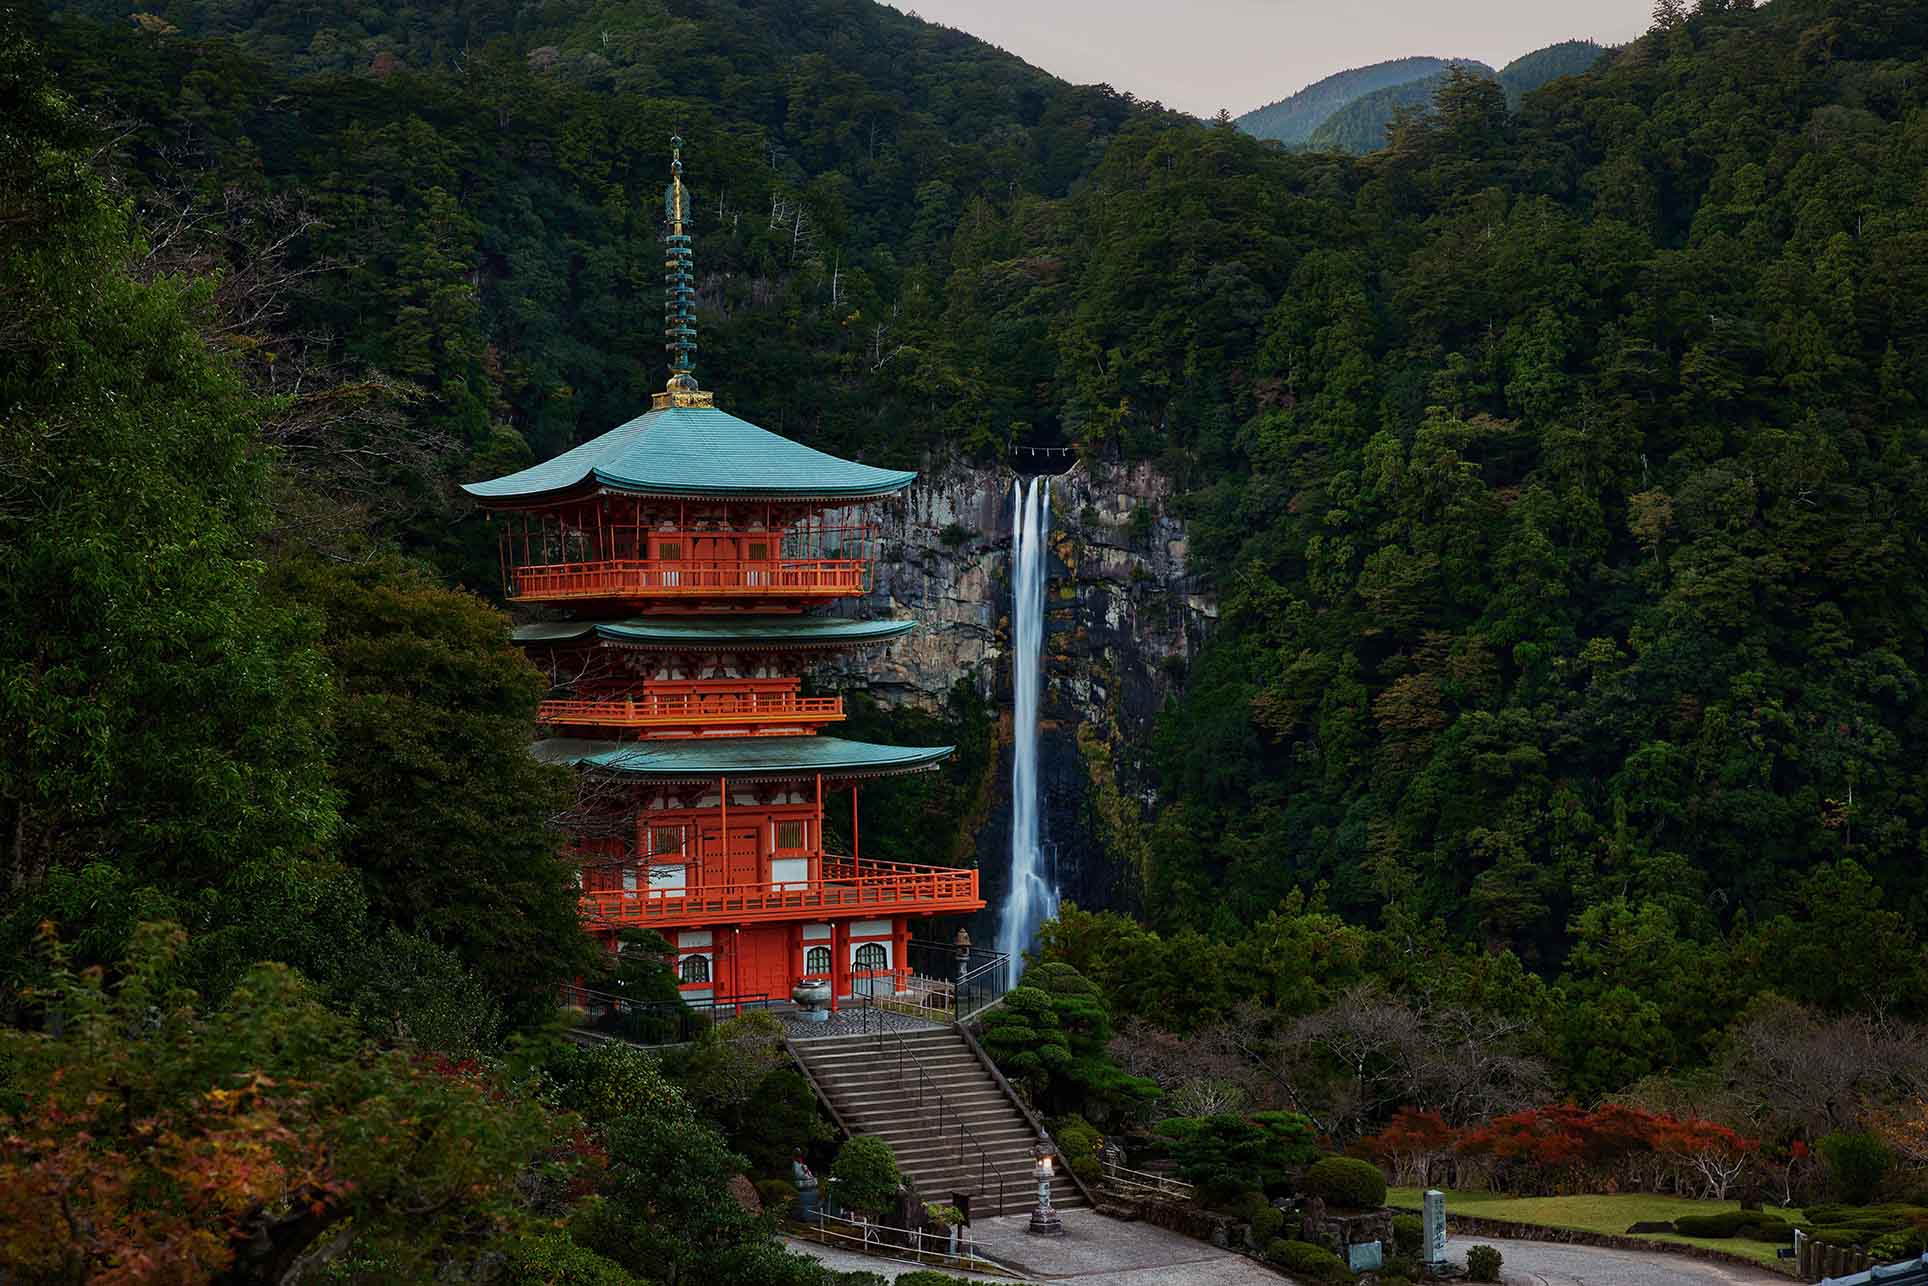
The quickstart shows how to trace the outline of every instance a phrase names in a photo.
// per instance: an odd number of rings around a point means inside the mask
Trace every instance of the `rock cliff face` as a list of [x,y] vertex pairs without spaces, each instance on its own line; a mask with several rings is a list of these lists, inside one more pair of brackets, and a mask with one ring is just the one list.
[[[1048,571],[1043,722],[1040,767],[1047,853],[1055,853],[1060,893],[1089,908],[1134,905],[1142,856],[1142,818],[1155,796],[1148,742],[1157,717],[1216,618],[1216,605],[1186,572],[1186,530],[1168,511],[1172,486],[1147,465],[1130,468],[1080,465],[1052,480],[1052,560]],[[1011,594],[1010,557],[1014,475],[1008,470],[954,468],[931,471],[887,511],[875,590],[863,607],[866,614],[916,618],[921,628],[908,638],[821,677],[833,686],[865,686],[880,702],[936,708],[961,678],[1002,709],[994,803],[976,839],[984,891],[993,911],[1003,896],[1010,821]]]

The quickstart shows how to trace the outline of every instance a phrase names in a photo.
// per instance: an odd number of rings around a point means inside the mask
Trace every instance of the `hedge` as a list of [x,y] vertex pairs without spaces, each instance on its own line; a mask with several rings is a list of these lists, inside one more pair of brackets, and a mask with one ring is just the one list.
[[1350,1271],[1339,1257],[1323,1247],[1307,1242],[1281,1239],[1272,1241],[1266,1248],[1265,1257],[1271,1263],[1289,1272],[1302,1274],[1326,1281],[1340,1281],[1350,1277]]
[[1331,1204],[1348,1209],[1376,1209],[1384,1204],[1387,1188],[1384,1176],[1376,1165],[1359,1159],[1340,1156],[1327,1156],[1308,1168],[1301,1185],[1308,1194],[1321,1197]]
[[1477,1282],[1496,1282],[1500,1280],[1500,1271],[1503,1260],[1502,1254],[1497,1248],[1487,1245],[1478,1245],[1469,1249],[1467,1257],[1468,1274],[1470,1279]]

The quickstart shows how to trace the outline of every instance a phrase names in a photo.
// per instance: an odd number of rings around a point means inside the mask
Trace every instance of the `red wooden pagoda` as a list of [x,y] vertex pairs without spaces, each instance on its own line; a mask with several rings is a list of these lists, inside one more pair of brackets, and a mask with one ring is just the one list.
[[912,630],[913,622],[850,619],[810,611],[869,589],[876,530],[868,506],[909,486],[916,476],[842,460],[770,433],[720,410],[694,378],[693,271],[678,139],[666,201],[670,381],[648,412],[544,464],[465,488],[497,517],[506,597],[569,618],[522,625],[514,635],[554,677],[559,695],[539,708],[538,757],[574,765],[585,775],[584,800],[572,823],[584,923],[608,943],[626,926],[658,928],[673,944],[683,993],[692,1004],[758,996],[781,999],[801,980],[828,981],[834,998],[905,990],[911,919],[980,910],[976,871],[864,859],[859,848],[858,788],[867,780],[930,769],[953,748],[876,746],[826,734],[845,715],[841,697],[804,695],[803,670],[836,650],[878,645]]

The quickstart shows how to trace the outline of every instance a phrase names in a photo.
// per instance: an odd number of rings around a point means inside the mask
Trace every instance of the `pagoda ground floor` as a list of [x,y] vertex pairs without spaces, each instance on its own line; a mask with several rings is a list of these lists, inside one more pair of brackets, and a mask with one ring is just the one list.
[[787,1001],[794,987],[805,982],[827,983],[835,1004],[857,997],[891,998],[911,993],[916,987],[910,956],[911,931],[908,916],[893,917],[706,924],[661,929],[675,950],[672,963],[683,999],[692,1006]]

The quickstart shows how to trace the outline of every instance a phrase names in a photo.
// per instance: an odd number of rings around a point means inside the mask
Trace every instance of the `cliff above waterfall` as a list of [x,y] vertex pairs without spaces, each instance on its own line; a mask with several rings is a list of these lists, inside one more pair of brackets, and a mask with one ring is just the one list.
[[[1143,855],[1136,851],[1142,818],[1157,795],[1148,748],[1155,720],[1216,620],[1216,605],[1187,570],[1187,529],[1171,511],[1172,483],[1147,464],[1125,467],[1082,463],[1052,480],[1052,520],[1047,571],[1040,761],[1045,851],[1055,859],[1062,894],[1090,907],[1131,904]],[[863,688],[885,705],[936,711],[961,679],[999,713],[995,778],[977,829],[976,849],[993,902],[1000,895],[1009,833],[1012,604],[1010,561],[1014,474],[1010,471],[952,465],[930,468],[906,497],[887,507],[875,590],[863,606],[868,614],[917,618],[922,628],[878,653],[848,659],[818,677],[832,687]]]

